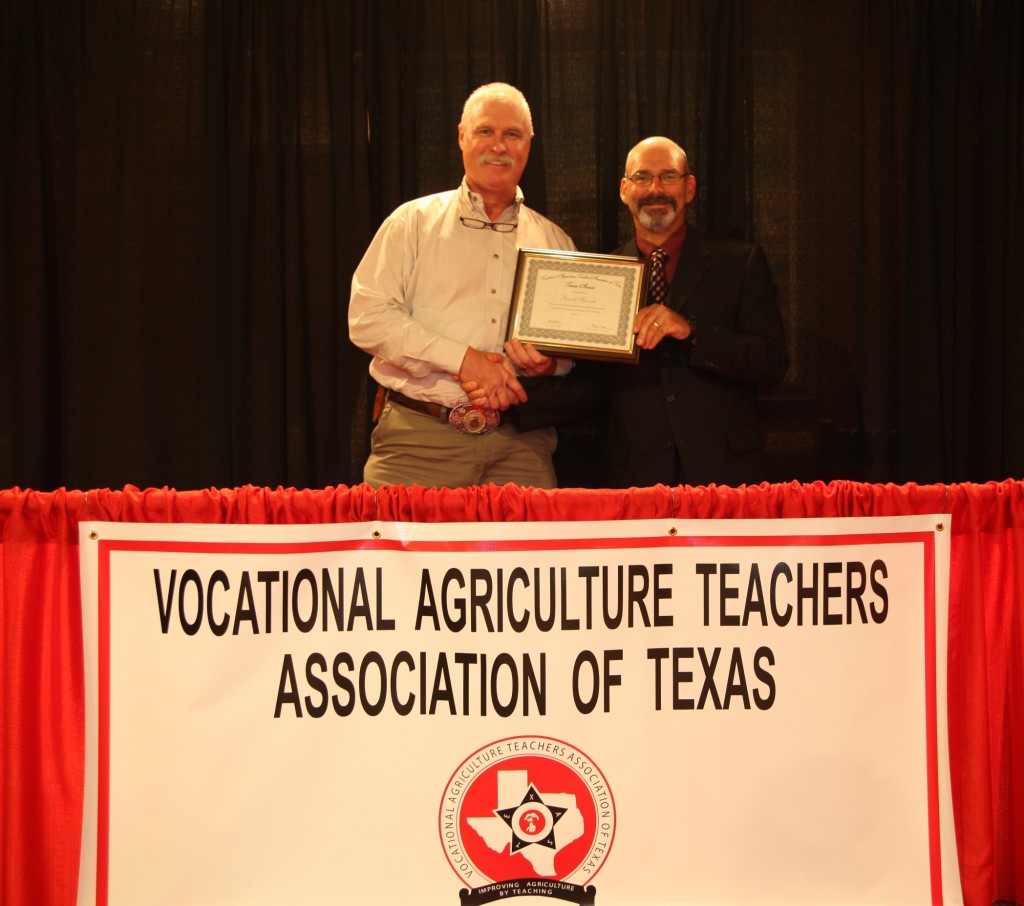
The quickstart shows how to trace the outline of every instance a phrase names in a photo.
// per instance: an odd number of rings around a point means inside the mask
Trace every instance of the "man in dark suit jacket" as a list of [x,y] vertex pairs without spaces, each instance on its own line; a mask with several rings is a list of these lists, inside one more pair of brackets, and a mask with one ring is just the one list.
[[[609,488],[659,484],[749,484],[764,480],[763,439],[756,410],[756,390],[778,384],[788,368],[788,355],[775,286],[763,251],[755,244],[710,237],[686,225],[685,210],[696,194],[696,184],[683,149],[667,138],[653,137],[640,142],[629,153],[619,195],[632,214],[636,233],[617,253],[649,258],[656,248],[667,252],[668,297],[641,308],[633,325],[641,352],[637,364],[579,361],[568,375],[523,383],[530,398],[517,409],[522,430],[562,422],[601,409],[607,416],[607,453],[605,479]],[[556,361],[514,340],[504,348],[519,374],[530,377],[553,375]]]

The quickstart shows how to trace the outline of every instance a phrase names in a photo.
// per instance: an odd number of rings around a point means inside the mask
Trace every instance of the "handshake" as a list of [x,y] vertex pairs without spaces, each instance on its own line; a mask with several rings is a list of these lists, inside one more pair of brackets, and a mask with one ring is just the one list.
[[518,340],[511,340],[504,344],[505,353],[485,353],[470,347],[467,351],[459,373],[454,376],[466,394],[471,406],[483,412],[487,410],[502,411],[515,404],[526,402],[527,395],[519,380],[521,376],[535,377],[552,375],[556,372],[557,360],[542,354],[529,344],[524,344]]

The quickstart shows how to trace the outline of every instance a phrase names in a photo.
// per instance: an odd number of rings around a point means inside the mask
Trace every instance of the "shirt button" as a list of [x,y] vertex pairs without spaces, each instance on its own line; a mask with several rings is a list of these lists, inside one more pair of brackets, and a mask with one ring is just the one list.
[[496,253],[491,256],[495,259],[498,259],[500,256]]
[[496,294],[497,290],[493,288],[492,287],[491,294]]

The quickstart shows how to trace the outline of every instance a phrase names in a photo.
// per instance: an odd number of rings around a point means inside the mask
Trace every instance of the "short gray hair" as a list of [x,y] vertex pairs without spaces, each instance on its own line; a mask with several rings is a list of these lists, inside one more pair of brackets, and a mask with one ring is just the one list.
[[531,111],[524,95],[520,90],[509,84],[501,82],[493,82],[481,86],[474,90],[466,100],[463,109],[460,124],[465,126],[468,118],[473,108],[487,100],[498,99],[507,100],[521,107],[525,115],[530,135],[534,134]]

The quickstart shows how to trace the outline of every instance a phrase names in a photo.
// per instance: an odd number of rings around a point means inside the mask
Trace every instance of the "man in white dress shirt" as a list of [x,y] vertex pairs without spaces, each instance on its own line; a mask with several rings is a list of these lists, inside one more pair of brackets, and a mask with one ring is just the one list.
[[459,379],[488,388],[488,397],[504,404],[525,401],[526,395],[509,362],[497,360],[504,341],[519,247],[576,250],[571,238],[551,221],[525,206],[518,183],[528,159],[533,130],[529,107],[521,91],[502,82],[480,86],[466,101],[457,133],[466,173],[459,188],[403,203],[384,221],[353,275],[349,312],[349,334],[354,344],[373,356],[369,372],[379,385],[378,416],[363,479],[374,487],[389,484],[459,487],[491,483],[551,488],[557,485],[551,459],[557,441],[553,427],[517,433],[508,413],[469,407]]

